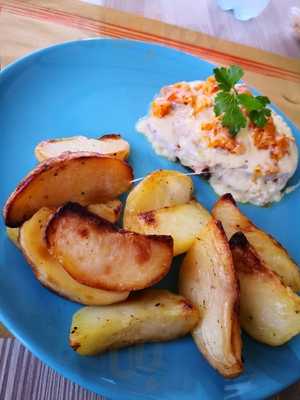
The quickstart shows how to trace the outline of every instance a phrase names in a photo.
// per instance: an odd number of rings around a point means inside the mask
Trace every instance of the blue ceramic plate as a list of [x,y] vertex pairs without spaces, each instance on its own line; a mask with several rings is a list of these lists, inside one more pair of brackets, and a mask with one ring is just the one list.
[[[31,54],[2,71],[0,75],[0,120],[1,206],[23,176],[35,166],[34,147],[40,140],[81,134],[95,137],[108,132],[119,132],[131,143],[130,163],[134,166],[135,177],[141,177],[154,169],[163,168],[183,170],[180,166],[155,155],[150,145],[143,136],[136,133],[134,126],[138,118],[146,113],[150,101],[161,86],[178,81],[204,79],[212,72],[212,65],[191,56],[166,48],[143,43],[120,40],[85,40],[56,46]],[[190,337],[163,344],[152,344],[129,348],[97,357],[80,357],[68,347],[68,333],[72,315],[80,306],[64,299],[43,288],[35,278],[19,251],[6,239],[4,226],[1,220],[0,288],[1,320],[36,356],[67,377],[91,390],[114,399],[179,399],[183,400],[206,399],[258,399],[278,391],[300,378],[300,337],[279,348],[266,347],[244,336],[245,372],[240,378],[226,381],[211,368],[198,351]],[[283,201],[268,208],[245,206],[241,207],[255,222],[279,239],[295,259],[300,262],[299,248],[300,226],[299,222],[300,194],[299,190],[285,197]],[[196,177],[194,182],[198,199],[209,209],[216,199],[216,195],[206,183]],[[176,290],[176,277],[179,263],[178,259],[171,274],[159,285]],[[299,142],[299,133],[290,122],[294,134]]]

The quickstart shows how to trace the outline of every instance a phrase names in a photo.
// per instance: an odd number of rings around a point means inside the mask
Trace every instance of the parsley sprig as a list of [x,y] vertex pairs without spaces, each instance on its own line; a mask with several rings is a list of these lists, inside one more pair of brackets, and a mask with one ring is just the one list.
[[219,89],[220,89],[215,98],[214,111],[217,116],[221,116],[222,125],[227,128],[232,136],[236,136],[242,127],[243,129],[247,124],[247,119],[242,110],[243,107],[247,112],[248,117],[250,121],[259,127],[264,127],[266,124],[271,114],[271,110],[265,106],[271,102],[266,96],[256,96],[246,93],[238,93],[235,87],[244,74],[243,70],[237,66],[233,65],[228,68],[222,67],[214,69],[214,73]]

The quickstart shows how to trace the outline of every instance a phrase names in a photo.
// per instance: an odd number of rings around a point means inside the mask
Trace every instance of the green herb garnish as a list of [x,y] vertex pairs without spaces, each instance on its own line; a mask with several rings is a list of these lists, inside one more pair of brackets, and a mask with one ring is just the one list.
[[247,124],[247,118],[242,111],[242,107],[246,110],[250,121],[259,127],[264,127],[266,124],[271,114],[271,110],[265,107],[271,101],[265,96],[256,96],[246,93],[239,94],[235,88],[235,86],[244,74],[243,70],[237,66],[233,65],[228,68],[222,67],[214,69],[214,74],[220,90],[216,95],[214,109],[216,116],[221,116],[222,125],[227,128],[232,136],[236,136],[242,127],[243,129]]

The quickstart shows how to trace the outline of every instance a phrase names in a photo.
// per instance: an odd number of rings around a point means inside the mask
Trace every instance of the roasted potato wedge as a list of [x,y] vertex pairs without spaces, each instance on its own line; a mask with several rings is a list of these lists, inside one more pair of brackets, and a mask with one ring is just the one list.
[[6,230],[8,238],[9,238],[14,245],[16,245],[16,247],[20,248],[19,239],[19,228],[13,228],[7,227]]
[[83,207],[74,203],[68,203],[57,211],[49,221],[46,231],[46,237],[49,251],[63,266],[68,273],[79,282],[94,287],[110,290],[124,291],[142,289],[152,285],[162,279],[170,269],[173,253],[173,239],[169,236],[147,236],[118,229],[107,221],[89,212]]
[[238,315],[239,303],[239,292],[237,279],[229,246],[225,233],[220,222],[212,220],[204,227],[185,257],[180,271],[179,284],[180,293],[198,307],[200,312],[200,321],[192,331],[192,335],[198,347],[209,363],[225,377],[234,377],[240,374],[243,369],[241,354],[242,345]]
[[[158,170],[145,177],[141,182],[137,184],[129,194],[127,198],[124,214],[124,219],[130,213],[136,214],[166,207],[169,207],[185,203],[191,200],[191,196],[193,191],[193,183],[191,178],[177,171],[169,170]],[[126,225],[126,221],[124,221],[124,225]]]
[[33,215],[30,220],[24,223],[20,229],[20,243],[22,251],[31,267],[37,279],[46,287],[58,294],[73,301],[87,305],[105,305],[114,303],[125,300],[128,296],[130,292],[119,292],[102,290],[89,287],[82,284],[73,279],[64,269],[58,261],[49,254],[44,238],[46,225],[49,219],[52,215],[54,211],[48,208],[41,208],[38,212]]
[[296,263],[292,260],[287,252],[282,245],[278,242],[270,235],[261,230],[252,223],[246,216],[241,213],[234,200],[230,194],[226,194],[217,201],[212,210],[212,215],[217,219],[221,221],[228,238],[229,240],[233,234],[239,231],[243,232],[246,237],[266,266],[279,275],[285,285],[290,286],[295,292],[300,291],[300,270]]
[[129,155],[130,149],[129,143],[123,139],[119,134],[110,134],[109,135],[105,135],[97,139],[83,136],[77,136],[66,138],[46,140],[39,143],[35,148],[35,155],[37,160],[41,162],[51,158],[60,156],[63,152],[81,152],[79,151],[93,152],[104,155],[117,158],[123,160],[127,159]]
[[122,203],[120,200],[116,199],[110,201],[106,203],[92,204],[87,206],[88,211],[89,211],[97,215],[102,218],[103,218],[112,223],[117,223],[118,219],[119,220],[122,209]]
[[230,246],[232,253],[236,270],[238,274],[240,285],[240,319],[242,328],[251,336],[255,339],[261,342],[272,346],[276,346],[284,344],[294,336],[300,333],[300,297],[295,294],[290,288],[284,285],[276,273],[273,272],[260,258],[258,254],[250,244],[243,233],[239,232],[234,234],[230,240]]
[[200,204],[197,201],[193,200],[187,203],[136,214],[131,214],[127,216],[124,228],[130,231],[146,234],[169,235],[173,237],[174,251],[174,256],[186,252],[192,245],[197,235],[207,223],[211,217],[208,211]]
[[117,305],[102,307],[84,307],[74,314],[70,331],[70,346],[81,355],[93,355],[114,349],[145,342],[168,341],[185,335],[195,326],[199,319],[199,312],[192,304],[181,296],[172,293],[166,290],[154,289],[149,289],[134,294],[126,301]]
[[79,152],[81,153],[64,153],[60,157],[50,159],[37,166],[19,185],[6,202],[4,209],[4,216],[6,225],[12,227],[17,227],[32,216],[37,211],[43,206],[52,207],[57,207],[68,201],[74,201],[84,205],[106,202],[114,199],[130,188],[133,176],[131,167],[123,161],[115,158],[101,156],[95,153]]

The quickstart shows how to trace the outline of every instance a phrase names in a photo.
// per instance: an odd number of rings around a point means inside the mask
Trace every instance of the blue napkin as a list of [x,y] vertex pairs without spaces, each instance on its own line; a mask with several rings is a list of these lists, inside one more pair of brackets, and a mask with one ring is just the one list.
[[237,19],[245,21],[258,16],[265,8],[268,4],[270,0],[217,0],[218,5],[224,10],[233,10],[234,15]]

